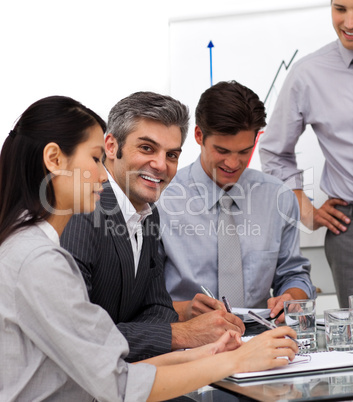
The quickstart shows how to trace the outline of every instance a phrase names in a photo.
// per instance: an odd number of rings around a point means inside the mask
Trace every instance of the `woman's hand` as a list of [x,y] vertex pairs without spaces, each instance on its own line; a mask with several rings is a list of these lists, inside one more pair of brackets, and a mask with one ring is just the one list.
[[234,357],[236,361],[237,368],[235,372],[246,372],[259,371],[287,365],[289,361],[292,361],[298,351],[298,346],[293,340],[285,337],[286,335],[296,339],[296,332],[288,327],[284,326],[271,330],[267,331],[242,344],[243,345],[234,352]]
[[206,345],[188,350],[188,360],[194,360],[213,355],[219,353],[236,349],[244,343],[241,340],[241,336],[238,332],[230,330],[225,332],[217,341],[210,343]]

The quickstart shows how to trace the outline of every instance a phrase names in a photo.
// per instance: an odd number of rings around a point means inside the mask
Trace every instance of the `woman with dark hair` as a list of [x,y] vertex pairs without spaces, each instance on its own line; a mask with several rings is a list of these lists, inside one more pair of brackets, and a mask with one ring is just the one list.
[[285,365],[293,356],[298,347],[284,335],[295,336],[295,332],[285,327],[262,334],[234,351],[227,351],[227,342],[237,334],[228,332],[217,342],[196,349],[159,356],[136,364],[127,364],[123,359],[128,353],[128,344],[105,311],[89,301],[85,284],[79,269],[70,254],[59,246],[59,237],[72,214],[92,211],[107,177],[102,163],[105,123],[99,116],[71,98],[55,96],[42,99],[30,106],[22,115],[4,143],[0,158],[0,289],[0,401],[37,401],[46,399],[66,401],[88,401],[95,398],[101,401],[127,401],[164,400],[183,394],[235,372],[258,370]]

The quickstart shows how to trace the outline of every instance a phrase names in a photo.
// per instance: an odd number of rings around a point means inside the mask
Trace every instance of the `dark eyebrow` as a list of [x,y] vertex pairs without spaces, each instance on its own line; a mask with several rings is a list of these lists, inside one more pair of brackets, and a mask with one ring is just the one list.
[[343,5],[336,3],[338,2],[333,1],[332,3],[332,7],[333,6],[337,8],[341,8],[343,9],[347,8]]
[[[215,148],[229,152],[232,152],[229,149],[225,148],[222,147],[217,145],[213,145],[214,147]],[[255,144],[252,145],[246,148],[239,151],[237,152],[243,152],[249,150],[254,147]]]
[[168,152],[177,152],[181,153],[182,151],[183,150],[179,147],[177,148],[168,150]]
[[255,146],[255,144],[253,144],[253,145],[244,149],[238,152],[243,152],[249,150]]
[[[142,141],[146,141],[151,143],[158,147],[160,147],[160,144],[154,140],[149,137],[143,136],[145,137],[138,137],[138,139]],[[177,148],[168,150],[168,152],[182,152],[181,146]]]
[[154,140],[149,137],[143,136],[145,137],[138,137],[138,139],[142,141],[146,141],[151,143],[157,146],[159,146],[159,143],[158,143]]
[[230,150],[226,148],[224,148],[218,145],[214,144],[213,147],[224,151],[230,152]]

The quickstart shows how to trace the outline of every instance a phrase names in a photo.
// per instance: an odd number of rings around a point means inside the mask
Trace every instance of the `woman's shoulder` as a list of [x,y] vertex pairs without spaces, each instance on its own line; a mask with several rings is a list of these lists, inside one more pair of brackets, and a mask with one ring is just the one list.
[[12,269],[20,269],[24,262],[27,262],[35,260],[47,260],[51,258],[53,254],[62,253],[61,247],[53,242],[38,226],[32,226],[31,227],[20,229],[9,237],[0,247],[0,258],[5,265]]
[[14,233],[3,243],[2,247],[12,248],[14,247],[19,248],[19,251],[26,252],[26,250],[30,250],[34,247],[49,246],[56,246],[38,226],[34,225],[33,226],[27,227],[20,229]]
[[52,241],[39,227],[34,226],[19,231],[6,240],[0,247],[0,257],[2,264],[0,275],[0,283],[2,279],[12,287],[18,287],[22,284],[28,284],[24,287],[33,286],[37,283],[50,283],[54,282],[58,283],[62,279],[72,275],[79,278],[80,286],[83,287],[84,283],[79,270],[72,256],[64,249],[59,245]]

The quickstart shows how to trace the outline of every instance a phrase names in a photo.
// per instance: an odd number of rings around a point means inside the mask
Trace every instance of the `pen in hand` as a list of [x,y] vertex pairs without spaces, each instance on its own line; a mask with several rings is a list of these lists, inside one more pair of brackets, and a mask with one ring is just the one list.
[[[216,300],[216,299],[211,290],[206,287],[201,285],[201,289],[203,293],[204,294],[209,297]],[[222,299],[224,304],[227,311],[227,312],[231,312],[230,306],[226,298],[224,296]]]
[[223,295],[222,300],[228,313],[232,313],[230,305],[226,297],[224,296]]
[[[249,317],[250,316],[256,321],[270,329],[274,329],[278,327],[277,326],[254,312],[250,310],[248,312]],[[297,340],[287,335],[284,337],[292,340],[297,344],[300,351],[305,350],[307,345],[304,345],[302,344]]]
[[214,300],[215,298],[212,292],[206,287],[201,285],[201,289],[203,293],[209,297],[213,298]]

